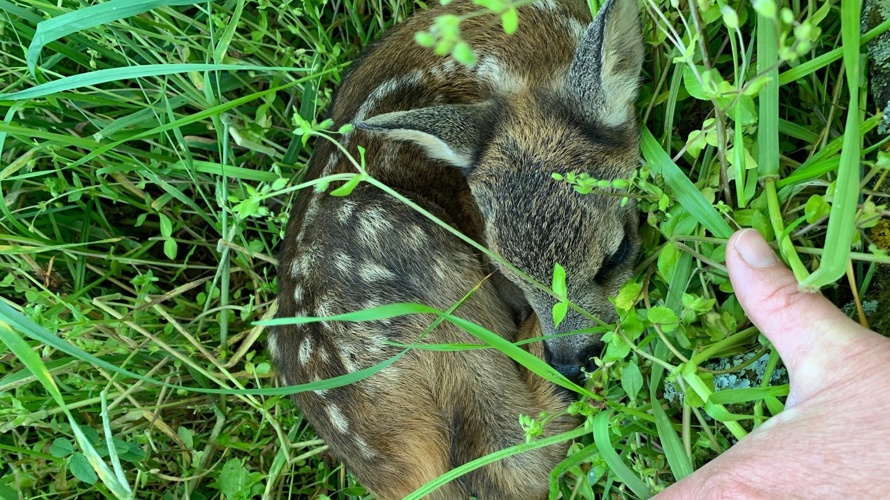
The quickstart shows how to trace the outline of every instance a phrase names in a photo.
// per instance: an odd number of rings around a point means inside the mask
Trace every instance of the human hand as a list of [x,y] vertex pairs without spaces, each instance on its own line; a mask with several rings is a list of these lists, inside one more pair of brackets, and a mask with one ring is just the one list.
[[795,277],[778,259],[760,235],[754,230],[738,231],[730,240],[726,254],[730,276],[739,301],[752,321],[777,349],[789,372],[790,390],[784,411],[770,419],[723,454],[660,494],[658,498],[842,498],[879,497],[890,491],[890,340],[856,324],[821,295],[799,292]]

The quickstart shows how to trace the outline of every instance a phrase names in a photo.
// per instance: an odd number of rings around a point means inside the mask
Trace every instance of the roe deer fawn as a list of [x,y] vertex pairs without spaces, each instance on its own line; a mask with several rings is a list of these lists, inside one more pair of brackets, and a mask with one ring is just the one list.
[[[636,209],[616,196],[578,194],[569,184],[552,179],[552,173],[586,172],[599,179],[628,178],[637,166],[639,139],[634,109],[643,51],[638,8],[634,0],[608,0],[593,21],[583,0],[541,0],[519,8],[519,29],[510,37],[494,27],[495,16],[470,17],[461,24],[462,36],[478,53],[478,64],[468,68],[415,45],[414,34],[430,26],[436,15],[467,13],[478,7],[465,0],[417,13],[370,47],[342,83],[330,114],[336,126],[353,122],[356,128],[341,139],[350,152],[363,145],[368,173],[541,282],[549,284],[555,262],[567,269],[567,298],[603,320],[615,319],[608,299],[629,276],[639,246]],[[279,316],[329,316],[396,302],[420,302],[446,311],[475,286],[479,287],[454,313],[511,341],[542,334],[547,340],[529,349],[569,378],[577,379],[601,343],[592,335],[555,336],[594,325],[572,309],[557,327],[550,314],[556,300],[386,193],[364,182],[345,198],[316,192],[300,195],[293,208],[281,258]],[[561,413],[569,404],[568,393],[537,377],[495,349],[444,352],[414,349],[375,376],[343,387],[298,393],[295,402],[332,451],[378,498],[399,499],[446,471],[479,457],[525,441],[517,416]],[[333,321],[278,327],[270,335],[269,348],[281,377],[288,384],[306,383],[354,372],[388,359],[401,350],[386,341],[413,343],[435,319],[430,315],[414,315],[376,321],[352,323]],[[549,471],[565,457],[567,443],[513,456],[473,471],[437,490],[431,497],[497,499],[546,497]],[[309,164],[308,178],[354,171],[347,158],[328,142],[319,142]],[[432,343],[469,343],[475,337],[444,321],[424,341]],[[578,423],[565,413],[545,426],[547,436],[568,430]]]

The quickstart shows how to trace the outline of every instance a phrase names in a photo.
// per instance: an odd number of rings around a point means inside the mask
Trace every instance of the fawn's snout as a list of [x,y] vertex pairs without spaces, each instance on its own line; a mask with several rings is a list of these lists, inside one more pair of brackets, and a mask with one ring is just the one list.
[[596,368],[592,358],[600,353],[603,343],[597,342],[581,351],[574,352],[565,357],[554,355],[545,341],[544,349],[545,361],[552,366],[561,374],[571,381],[576,383],[583,382],[584,371],[590,373]]

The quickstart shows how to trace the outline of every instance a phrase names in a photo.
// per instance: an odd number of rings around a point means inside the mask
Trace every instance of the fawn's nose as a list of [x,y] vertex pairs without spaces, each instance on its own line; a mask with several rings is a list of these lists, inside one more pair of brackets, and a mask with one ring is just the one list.
[[583,371],[592,372],[596,368],[591,358],[596,354],[596,350],[595,346],[591,346],[582,350],[567,358],[560,356],[555,356],[545,343],[544,349],[545,357],[545,361],[556,369],[560,373],[572,382],[579,383],[583,382],[584,378]]
[[569,380],[573,382],[578,383],[583,381],[583,376],[581,366],[572,364],[568,365],[562,365],[554,364],[553,366],[555,369]]

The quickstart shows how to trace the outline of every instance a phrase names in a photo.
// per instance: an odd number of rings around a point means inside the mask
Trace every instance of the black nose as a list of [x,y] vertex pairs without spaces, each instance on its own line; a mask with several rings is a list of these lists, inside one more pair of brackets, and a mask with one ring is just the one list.
[[596,369],[595,364],[591,358],[596,355],[598,351],[596,346],[591,346],[578,354],[572,359],[561,359],[554,356],[545,342],[544,350],[545,356],[545,361],[556,369],[561,374],[571,381],[579,384],[583,382],[584,378],[582,369],[589,373]]
[[573,382],[578,383],[583,382],[583,374],[580,365],[569,364],[571,365],[553,365],[554,368],[569,380]]

